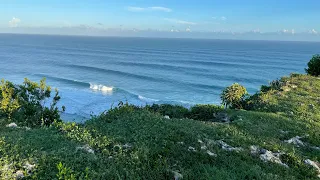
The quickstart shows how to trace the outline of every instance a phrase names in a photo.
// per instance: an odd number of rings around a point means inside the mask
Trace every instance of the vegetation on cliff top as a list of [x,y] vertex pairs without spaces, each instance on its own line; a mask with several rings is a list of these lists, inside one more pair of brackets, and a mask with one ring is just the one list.
[[[259,92],[251,96],[241,96],[241,101],[237,101],[235,105],[227,104],[232,108],[225,111],[223,107],[211,105],[199,105],[189,109],[180,106],[168,105],[156,105],[141,107],[120,103],[119,106],[89,120],[83,124],[61,122],[58,117],[48,127],[40,123],[30,129],[30,125],[14,118],[13,114],[9,116],[6,111],[2,110],[0,122],[0,179],[13,179],[18,178],[33,179],[202,179],[317,179],[319,173],[315,167],[320,160],[320,78],[308,75],[293,74],[273,82],[267,86],[263,86]],[[220,121],[221,115],[229,117],[228,124]],[[13,109],[17,107],[14,99],[12,99]],[[248,110],[231,109],[241,107]]]

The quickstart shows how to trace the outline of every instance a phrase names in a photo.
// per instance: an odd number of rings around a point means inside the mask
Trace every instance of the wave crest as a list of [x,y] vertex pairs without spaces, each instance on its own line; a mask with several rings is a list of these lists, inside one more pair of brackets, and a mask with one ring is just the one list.
[[90,89],[97,91],[108,92],[109,92],[109,93],[113,91],[114,87],[109,87],[104,85],[98,84],[90,83]]

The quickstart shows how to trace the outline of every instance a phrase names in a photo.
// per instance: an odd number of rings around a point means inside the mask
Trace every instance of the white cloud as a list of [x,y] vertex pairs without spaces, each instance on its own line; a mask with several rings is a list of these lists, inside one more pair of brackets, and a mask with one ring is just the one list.
[[149,7],[149,9],[156,11],[161,11],[168,12],[172,12],[172,9],[164,7]]
[[221,19],[223,21],[227,20],[227,18],[223,16],[219,19]]
[[9,27],[17,27],[18,25],[18,24],[22,21],[18,18],[13,17],[12,20],[9,21]]
[[189,26],[187,29],[186,27],[186,32],[191,32],[191,30]]
[[224,16],[220,17],[212,17],[212,19],[222,21],[226,21],[228,19]]
[[195,25],[198,23],[187,21],[182,20],[167,18],[164,19],[164,20],[174,23],[186,25]]
[[135,7],[129,6],[131,7],[127,7],[127,11],[128,10],[132,12],[138,12],[153,11],[157,11],[168,12],[172,12],[172,9],[164,7],[157,6],[149,7]]
[[286,34],[290,34],[294,35],[295,34],[295,30],[294,29],[288,30],[290,29],[284,29],[280,32]]
[[319,33],[314,29],[313,29],[309,31],[309,33],[314,34],[318,35],[317,34]]

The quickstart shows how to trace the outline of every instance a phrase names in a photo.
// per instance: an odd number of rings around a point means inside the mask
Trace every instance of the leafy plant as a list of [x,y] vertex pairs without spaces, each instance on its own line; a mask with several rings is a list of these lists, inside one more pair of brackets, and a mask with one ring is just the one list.
[[11,118],[12,113],[18,109],[20,107],[19,102],[17,96],[16,92],[15,94],[15,89],[14,85],[10,82],[9,81],[1,80],[0,87],[0,109],[4,114],[8,114],[7,115],[10,120]]
[[245,97],[248,93],[245,87],[237,83],[236,83],[232,85],[223,90],[221,97],[222,102],[225,106],[226,108],[228,107],[240,109],[243,109],[243,105],[244,99]]
[[307,73],[308,74],[314,76],[319,76],[320,74],[320,55],[318,54],[316,55],[314,55],[311,60],[310,60],[308,64],[308,67],[309,68],[305,69]]
[[[21,124],[29,126],[47,126],[51,125],[55,121],[60,121],[60,111],[57,104],[60,99],[59,93],[56,88],[55,91],[54,98],[50,99],[52,91],[50,86],[46,86],[46,80],[45,78],[40,81],[40,83],[33,82],[26,78],[22,85],[15,85],[11,82],[2,80],[0,86],[1,95],[0,98],[0,110],[10,119],[14,119]],[[62,111],[66,110],[62,106]],[[48,106],[47,101],[51,102]]]
[[216,118],[215,117],[214,115],[218,112],[221,112],[223,109],[223,107],[214,105],[196,105],[191,108],[189,114],[189,118],[196,120],[205,121],[212,121]]
[[150,111],[154,113],[158,113],[164,116],[167,115],[171,118],[186,118],[188,116],[189,110],[186,108],[180,105],[162,104],[154,104],[152,105],[147,105],[145,108]]

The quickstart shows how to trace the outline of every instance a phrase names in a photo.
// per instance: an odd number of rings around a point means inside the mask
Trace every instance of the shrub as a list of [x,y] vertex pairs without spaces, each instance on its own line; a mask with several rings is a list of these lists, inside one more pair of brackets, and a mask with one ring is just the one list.
[[274,90],[281,90],[284,85],[285,87],[285,83],[283,81],[279,80],[273,80],[273,81],[268,84],[270,84],[270,88]]
[[[60,121],[60,112],[57,106],[57,104],[60,99],[59,93],[56,88],[54,97],[50,100],[51,94],[51,87],[46,85],[45,78],[38,83],[25,79],[23,85],[15,85],[11,82],[2,80],[0,86],[1,95],[0,98],[0,109],[10,120],[14,119],[18,123],[29,126],[39,126],[44,125],[49,126],[55,121]],[[50,105],[46,105],[47,101],[51,102]],[[64,111],[64,106],[61,110]]]
[[12,113],[18,109],[20,107],[19,102],[17,97],[17,93],[15,92],[15,88],[13,84],[11,82],[3,80],[1,80],[0,87],[0,112],[1,110],[3,114],[7,115],[9,119],[11,119]]
[[233,108],[242,109],[245,97],[248,93],[245,87],[237,83],[236,83],[232,85],[223,90],[222,94],[221,95],[221,99],[226,108],[229,107]]
[[171,118],[186,118],[188,116],[189,110],[186,108],[180,105],[162,104],[154,104],[152,105],[147,105],[145,108],[151,112],[156,113],[158,113],[164,116],[167,115]]
[[203,121],[214,121],[215,117],[215,114],[219,112],[223,111],[223,107],[214,105],[195,105],[190,109],[189,116],[190,119],[198,120]]
[[320,55],[318,54],[316,55],[314,55],[311,60],[310,60],[308,64],[308,67],[309,68],[305,69],[307,73],[308,74],[314,76],[319,76],[320,74]]

